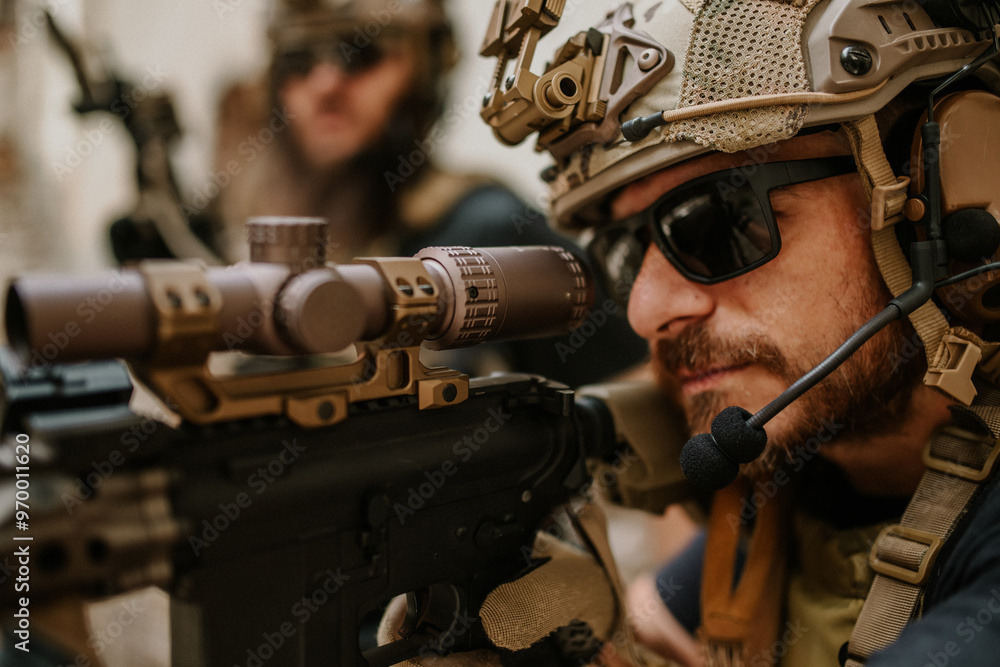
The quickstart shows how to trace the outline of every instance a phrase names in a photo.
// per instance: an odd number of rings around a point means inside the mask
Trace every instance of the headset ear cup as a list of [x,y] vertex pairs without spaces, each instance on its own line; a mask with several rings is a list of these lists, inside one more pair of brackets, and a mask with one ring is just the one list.
[[[951,233],[949,268],[950,276],[996,260],[1000,255],[990,239],[996,237],[1000,225],[1000,97],[982,90],[967,90],[943,97],[935,105],[935,117],[941,128],[940,160],[942,216],[946,221],[946,240]],[[943,306],[966,323],[1000,322],[1000,272],[990,272],[937,291]],[[924,190],[921,155],[922,145],[919,125],[912,144],[911,163],[912,191],[918,193]],[[975,256],[974,248],[983,248],[983,255]],[[998,227],[990,227],[990,218]]]
[[991,30],[992,26],[991,20],[995,15],[995,4],[990,0],[919,0],[926,12],[940,25],[958,27],[978,32]]
[[[992,271],[938,290],[938,295],[943,305],[958,318],[969,324],[1000,322],[1000,271]],[[952,262],[953,272],[957,273],[973,268],[974,265]],[[990,261],[1000,261],[1000,253],[993,255]]]

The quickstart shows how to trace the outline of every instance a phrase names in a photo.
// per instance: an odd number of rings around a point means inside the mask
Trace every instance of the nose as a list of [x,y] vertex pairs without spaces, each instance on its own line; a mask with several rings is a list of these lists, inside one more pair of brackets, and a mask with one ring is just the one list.
[[321,60],[314,65],[307,76],[307,85],[314,90],[321,92],[327,92],[339,89],[348,81],[349,77],[341,66],[325,60]]
[[667,260],[655,245],[651,244],[644,257],[643,262],[629,298],[628,319],[633,329],[641,336],[649,340],[675,337],[687,328],[701,323],[715,311],[716,303],[712,290],[707,286],[687,280]]

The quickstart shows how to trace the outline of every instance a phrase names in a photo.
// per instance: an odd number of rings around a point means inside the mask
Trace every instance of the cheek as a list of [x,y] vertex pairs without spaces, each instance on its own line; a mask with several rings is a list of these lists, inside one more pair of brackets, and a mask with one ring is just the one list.
[[291,120],[289,124],[290,133],[296,142],[300,144],[309,140],[310,129],[313,106],[311,99],[303,82],[286,83],[280,90],[279,98],[285,112]]
[[390,117],[411,87],[413,78],[413,64],[406,59],[399,58],[386,61],[364,76],[358,77],[352,90],[355,103],[363,112],[365,117],[373,124],[379,124]]
[[279,91],[279,98],[282,104],[292,117],[302,114],[308,107],[307,102],[310,97],[304,80],[294,79],[284,82]]
[[868,232],[859,233],[857,207],[853,197],[834,199],[818,193],[816,198],[783,215],[779,222],[783,245],[777,257],[739,282],[735,301],[752,314],[754,319],[766,330],[772,329],[790,341],[799,338],[813,342],[826,339],[834,331],[838,336],[848,324],[873,315],[872,304],[883,301],[883,288],[875,266]]
[[870,288],[874,263],[870,231],[864,222],[868,204],[858,178],[854,175],[834,178],[823,182],[806,184],[805,194],[783,219],[778,218],[782,237],[782,249],[777,260],[787,262],[796,280],[811,285],[817,295],[826,294],[838,299],[861,287]]

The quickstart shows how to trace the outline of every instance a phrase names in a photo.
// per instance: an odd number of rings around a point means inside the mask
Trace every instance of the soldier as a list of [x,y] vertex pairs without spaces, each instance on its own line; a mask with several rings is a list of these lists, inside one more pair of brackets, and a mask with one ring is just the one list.
[[[457,59],[453,33],[440,0],[409,2],[323,0],[303,1],[277,1],[268,32],[271,50],[270,66],[264,81],[232,87],[222,101],[217,169],[237,172],[212,206],[224,224],[225,239],[219,244],[227,260],[242,259],[247,251],[243,226],[247,217],[257,215],[325,216],[331,224],[331,257],[342,261],[361,254],[397,254],[419,237],[453,222],[449,218],[467,197],[499,196],[500,188],[481,179],[445,172],[431,165],[440,135],[428,136],[444,107],[447,76]],[[513,207],[518,202],[506,190],[499,206]]]
[[[994,261],[1000,237],[1000,164],[996,2],[869,3],[852,0],[789,3],[764,0],[601,2],[601,16],[590,24],[567,12],[578,31],[538,75],[526,61],[504,69],[482,113],[503,141],[514,144],[537,132],[539,145],[552,153],[553,218],[564,229],[586,230],[591,254],[613,292],[624,299],[632,327],[650,343],[658,382],[682,407],[690,433],[713,433],[689,442],[681,458],[687,476],[715,491],[704,507],[707,529],[630,610],[635,634],[655,652],[685,665],[992,665],[1000,648],[1000,490],[991,474],[998,449],[996,367],[997,273],[963,273]],[[564,3],[499,1],[482,52],[509,62],[560,21]],[[531,665],[530,651],[569,651],[560,630],[524,619],[552,616],[550,598],[530,604],[507,590],[507,630],[490,635],[510,662],[509,650],[535,644],[519,658]],[[590,622],[606,660],[639,663],[627,632]],[[786,407],[764,407],[805,375],[819,384]],[[850,338],[852,342],[818,374],[811,371]]]

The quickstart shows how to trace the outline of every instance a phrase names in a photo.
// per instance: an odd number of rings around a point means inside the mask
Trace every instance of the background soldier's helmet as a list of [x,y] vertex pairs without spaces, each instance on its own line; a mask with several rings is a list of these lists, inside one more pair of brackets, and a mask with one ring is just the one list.
[[277,0],[268,33],[272,47],[272,83],[277,86],[284,77],[296,71],[307,52],[331,57],[348,69],[362,68],[376,60],[387,43],[404,44],[414,49],[418,59],[418,75],[407,98],[408,109],[416,119],[415,129],[418,134],[427,130],[443,108],[446,91],[446,77],[457,61],[457,49],[452,28],[445,11],[445,0]]

